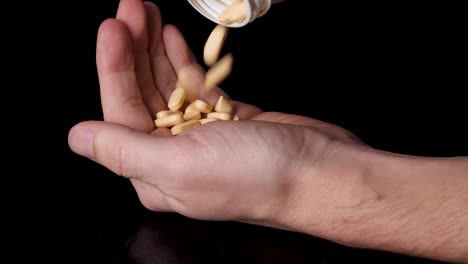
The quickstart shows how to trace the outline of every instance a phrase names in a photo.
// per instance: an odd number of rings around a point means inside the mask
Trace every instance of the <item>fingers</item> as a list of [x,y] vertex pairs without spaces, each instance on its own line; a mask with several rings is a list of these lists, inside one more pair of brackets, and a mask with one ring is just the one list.
[[147,17],[147,21],[149,38],[149,53],[152,69],[152,73],[155,84],[160,93],[167,102],[172,92],[175,88],[177,80],[177,76],[166,54],[164,43],[162,39],[162,22],[159,8],[154,4],[150,2],[145,2],[144,5]]
[[132,44],[129,33],[125,25],[118,21],[113,19],[109,19],[102,23],[99,30],[97,39],[96,56],[97,67],[100,86],[102,108],[105,120],[111,122],[119,123],[138,130],[148,132],[152,131],[154,127],[154,123],[143,102],[138,85],[134,69],[134,58],[132,48]]
[[215,104],[219,97],[222,95],[229,98],[224,92],[217,88],[209,90],[206,90],[204,85],[205,77],[205,73],[201,65],[197,63],[196,59],[180,31],[175,27],[167,24],[163,29],[163,39],[167,55],[176,73],[178,73],[178,77],[180,77],[183,70],[186,78],[190,80],[189,82],[183,82],[189,84],[189,85],[184,86],[188,94],[193,94],[198,98],[202,99],[213,105]]
[[132,41],[133,50],[135,58],[135,70],[137,79],[141,92],[142,97],[145,104],[148,109],[151,116],[153,116],[159,111],[165,109],[165,103],[155,86],[151,69],[151,63],[148,50],[149,44],[147,21],[147,18],[144,3],[140,0],[121,0],[120,3],[117,14],[117,19],[126,25],[130,34]]
[[[164,177],[177,175],[181,175],[181,156],[177,147],[176,138],[154,136],[117,124],[94,121],[89,121],[78,124],[70,130],[68,141],[71,149],[78,154],[89,158],[108,168],[116,174],[130,178],[138,179],[157,186]],[[176,179],[171,178],[171,182],[176,182]]]

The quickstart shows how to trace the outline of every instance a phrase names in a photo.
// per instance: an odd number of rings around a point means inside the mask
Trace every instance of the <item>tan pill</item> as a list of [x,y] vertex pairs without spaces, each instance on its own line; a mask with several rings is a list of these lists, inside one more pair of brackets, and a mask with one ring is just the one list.
[[219,15],[218,19],[221,23],[226,24],[230,24],[234,22],[241,22],[245,20],[247,16],[247,10],[246,5],[242,2],[244,1],[234,1],[233,4],[228,7]]
[[198,120],[200,121],[201,125],[203,125],[210,122],[216,121],[219,119],[211,118],[206,118]]
[[185,100],[185,89],[182,88],[178,88],[174,90],[171,95],[168,102],[168,107],[171,111],[175,111],[181,108]]
[[233,57],[231,53],[229,53],[222,58],[212,67],[207,71],[205,79],[205,86],[207,89],[211,89],[216,87],[218,85],[228,77],[232,70],[233,61]]
[[195,110],[196,110],[203,113],[208,113],[212,112],[213,108],[212,106],[205,102],[201,100],[197,100],[193,102]]
[[177,135],[190,130],[196,127],[201,126],[201,124],[199,120],[191,120],[177,125],[171,128],[171,131],[172,135]]
[[234,115],[233,120],[235,121],[239,121],[240,120],[238,116],[236,115]]
[[212,112],[207,115],[207,118],[211,118],[221,120],[232,120],[233,117],[232,114],[219,112]]
[[182,114],[174,114],[160,119],[156,119],[155,122],[156,127],[161,128],[165,128],[174,126],[183,122],[184,122],[184,119]]
[[211,66],[215,64],[217,62],[218,58],[223,46],[228,33],[228,28],[224,26],[220,25],[217,25],[211,33],[204,47],[204,61],[207,66]]
[[175,114],[182,114],[182,112],[178,111],[162,110],[164,111],[161,111],[156,114],[156,118],[159,119]]
[[185,121],[194,120],[199,120],[201,117],[201,113],[198,111],[192,111],[187,113],[183,116]]
[[185,112],[184,113],[186,114],[190,112],[197,111],[198,111],[195,107],[195,101],[194,101],[188,105],[185,109]]
[[224,96],[220,96],[216,104],[215,109],[216,112],[220,112],[232,114],[233,110],[232,106],[229,102]]

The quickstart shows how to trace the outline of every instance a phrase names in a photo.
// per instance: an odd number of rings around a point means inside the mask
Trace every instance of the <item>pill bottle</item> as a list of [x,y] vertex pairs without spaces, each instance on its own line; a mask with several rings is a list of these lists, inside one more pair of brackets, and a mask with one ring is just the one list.
[[[247,15],[244,21],[240,22],[236,22],[229,24],[223,24],[224,26],[231,27],[235,28],[242,27],[254,21],[255,19],[265,15],[273,4],[275,4],[285,1],[283,0],[243,0],[247,10]],[[222,24],[218,19],[219,16],[226,8],[232,4],[235,0],[188,0],[189,3],[200,13],[207,18],[214,22],[218,24]]]

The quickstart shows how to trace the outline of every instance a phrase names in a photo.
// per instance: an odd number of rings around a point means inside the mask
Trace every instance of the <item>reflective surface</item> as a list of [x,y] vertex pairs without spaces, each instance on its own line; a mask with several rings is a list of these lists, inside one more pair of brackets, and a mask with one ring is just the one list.
[[217,223],[195,222],[175,216],[163,215],[154,215],[143,223],[129,242],[118,263],[249,263],[347,263],[367,261],[374,263],[408,263],[412,262],[427,263],[431,262],[381,252],[358,250],[344,247],[322,240],[308,236],[259,227],[232,223]]

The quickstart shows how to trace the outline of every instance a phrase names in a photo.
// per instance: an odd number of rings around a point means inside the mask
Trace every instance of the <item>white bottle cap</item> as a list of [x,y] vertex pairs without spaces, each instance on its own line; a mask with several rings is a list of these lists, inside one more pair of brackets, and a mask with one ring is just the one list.
[[189,2],[196,10],[207,18],[216,23],[229,27],[236,27],[234,28],[242,27],[253,21],[257,18],[263,16],[269,9],[272,3],[281,2],[277,0],[244,0],[244,4],[246,5],[247,13],[245,20],[241,22],[237,22],[229,24],[224,24],[220,22],[218,18],[221,13],[235,1],[233,0],[188,0]]

